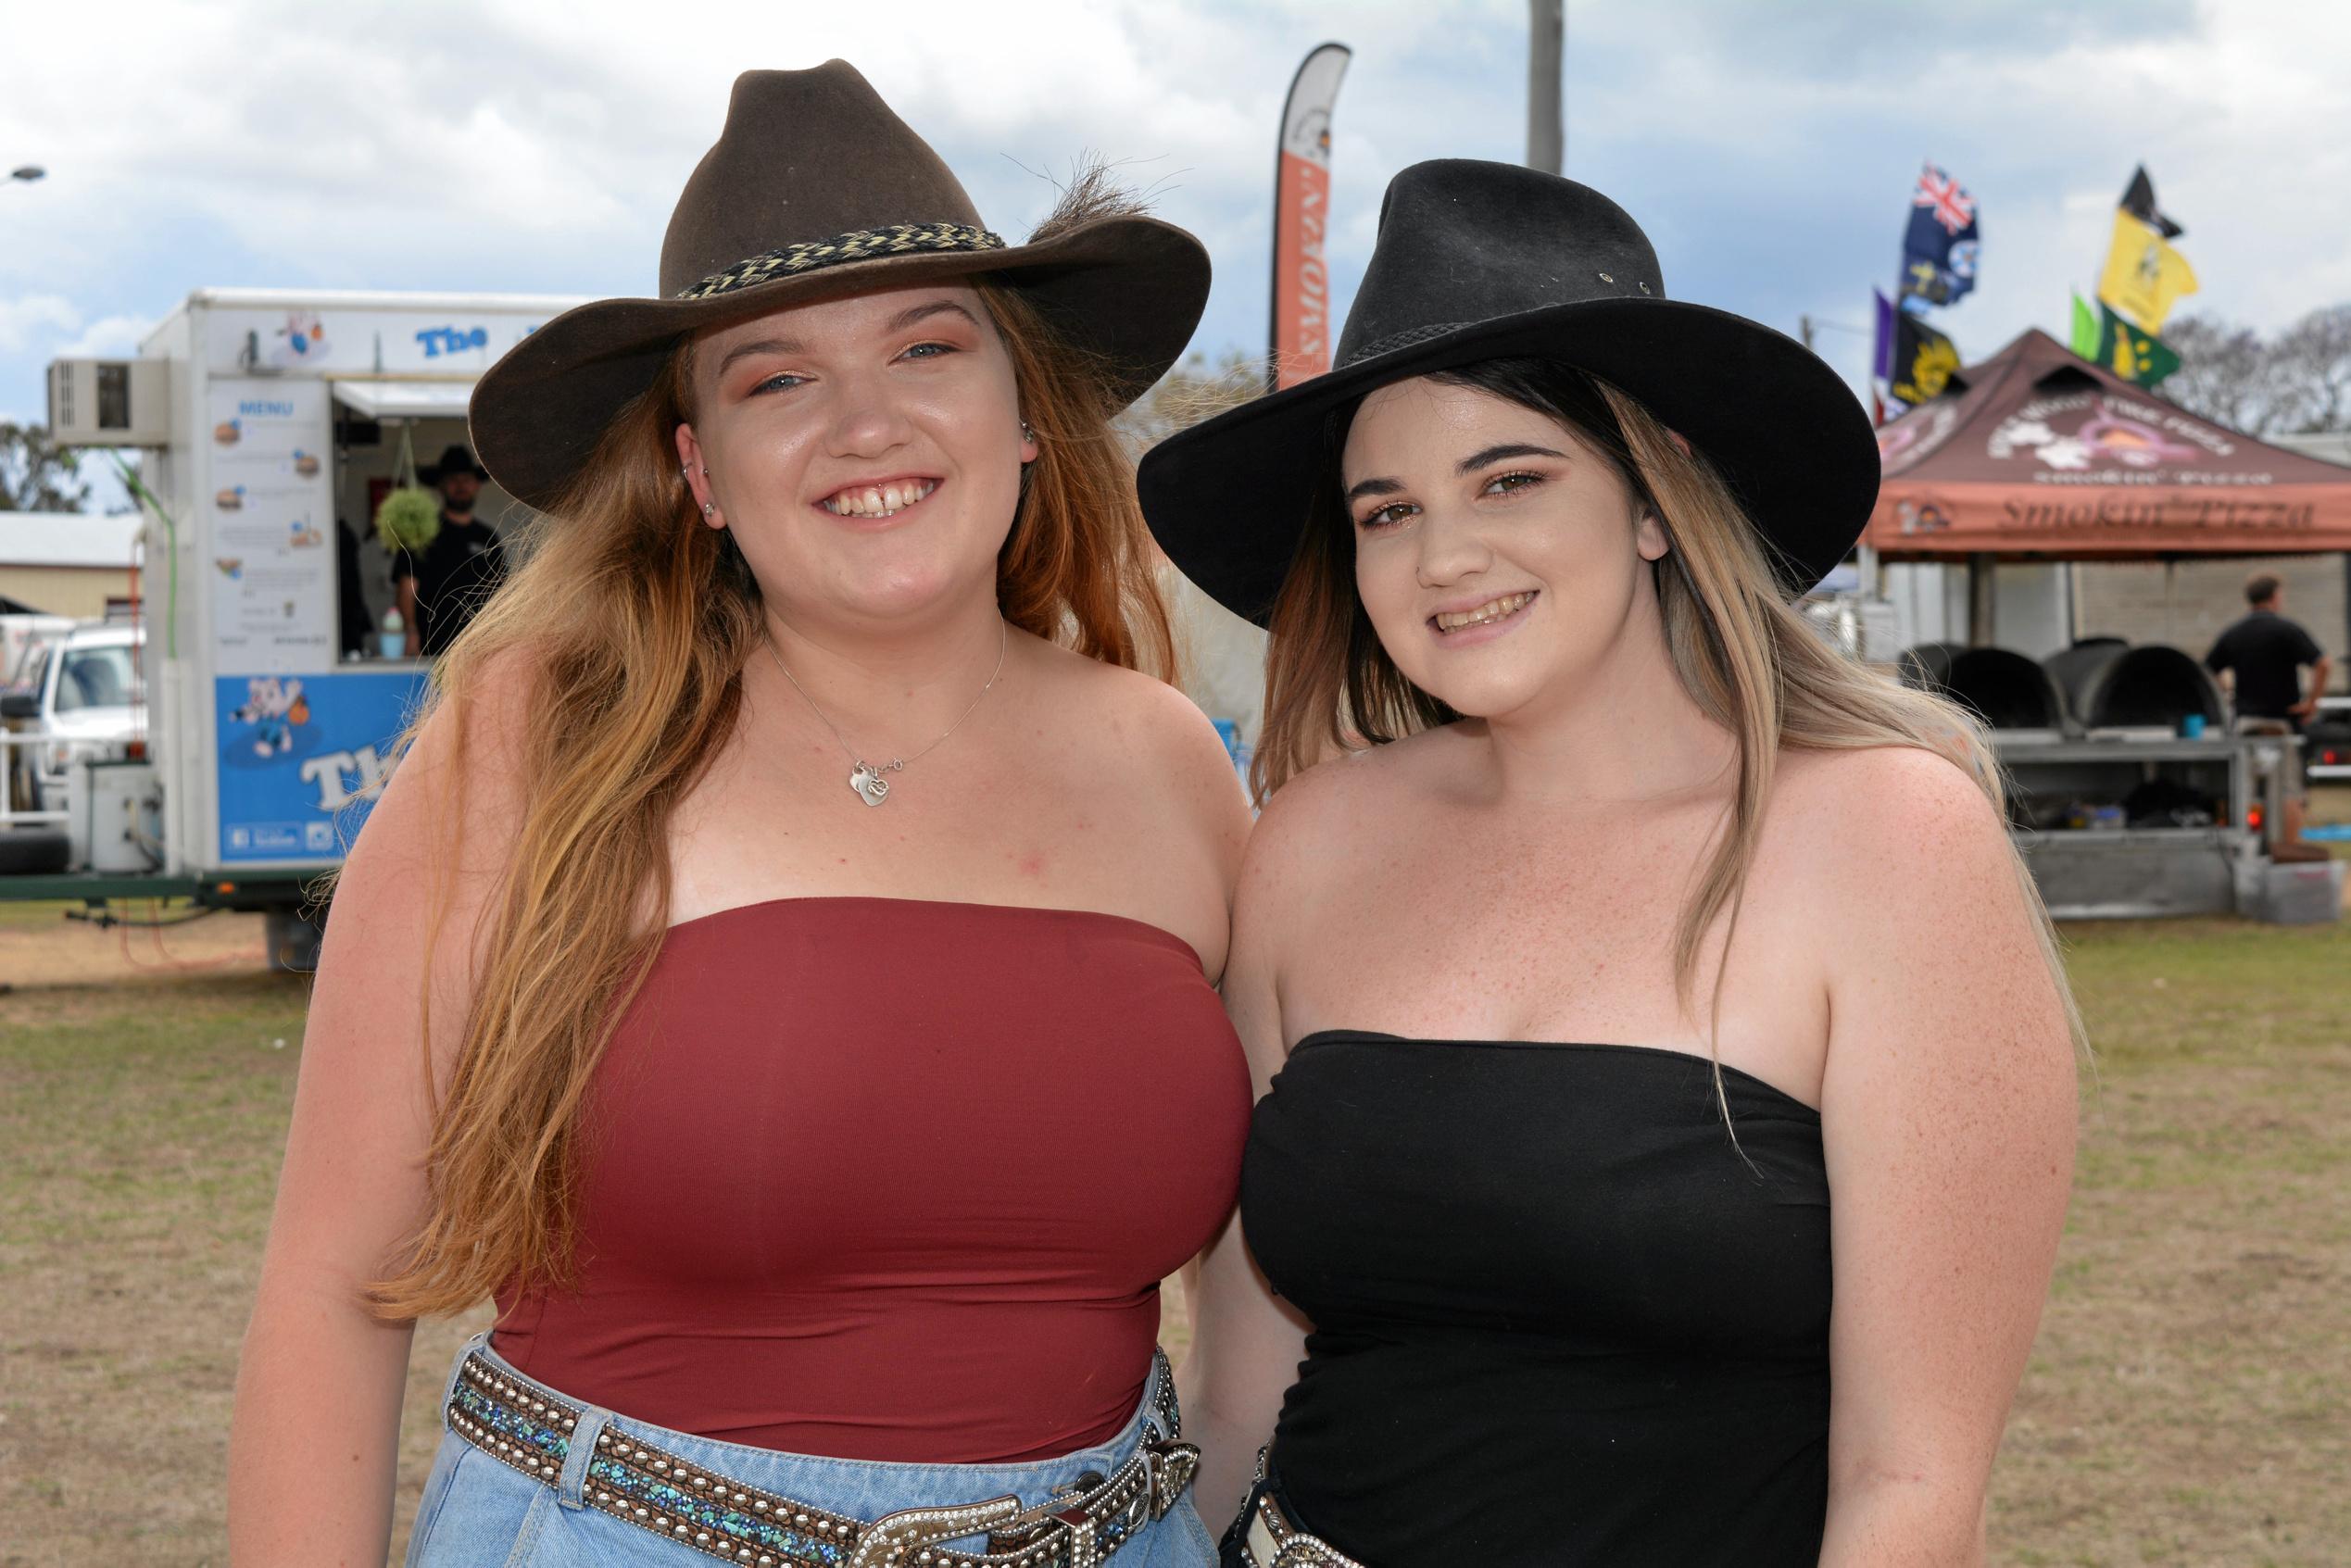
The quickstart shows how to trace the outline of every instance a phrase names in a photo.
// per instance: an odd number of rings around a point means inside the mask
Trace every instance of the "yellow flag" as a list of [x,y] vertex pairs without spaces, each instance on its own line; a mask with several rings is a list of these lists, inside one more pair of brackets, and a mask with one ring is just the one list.
[[2175,300],[2198,289],[2193,270],[2156,229],[2124,210],[2118,209],[2108,259],[2097,291],[2100,300],[2132,318],[2140,328],[2150,334],[2159,332]]

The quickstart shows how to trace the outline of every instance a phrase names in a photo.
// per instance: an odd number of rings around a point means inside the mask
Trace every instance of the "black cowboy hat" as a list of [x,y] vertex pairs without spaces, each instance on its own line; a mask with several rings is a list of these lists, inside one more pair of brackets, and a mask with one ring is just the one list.
[[1333,370],[1233,409],[1162,443],[1144,456],[1138,479],[1143,508],[1160,546],[1193,583],[1238,614],[1264,624],[1298,546],[1323,460],[1318,434],[1327,415],[1385,383],[1499,358],[1544,358],[1588,370],[1630,395],[1714,463],[1764,537],[1786,590],[1796,595],[1817,583],[1858,538],[1876,498],[1880,469],[1870,422],[1844,382],[1814,354],[1778,332],[1725,311],[1666,299],[1653,247],[1630,217],[1602,194],[1573,182],[1509,164],[1440,159],[1409,167],[1393,179],[1384,199],[1375,250],[1340,335]]
[[487,480],[491,475],[475,458],[471,451],[462,444],[454,444],[446,446],[436,464],[419,470],[419,481],[428,486],[438,485],[445,478],[457,473],[469,472],[478,480]]
[[660,298],[609,298],[566,311],[527,336],[482,376],[471,402],[474,444],[503,488],[526,504],[545,508],[574,473],[617,411],[645,390],[675,347],[691,333],[744,321],[811,299],[984,274],[1017,289],[1101,369],[1106,387],[1121,406],[1140,395],[1182,352],[1206,303],[1211,270],[1205,249],[1185,230],[1126,211],[1084,216],[1014,247],[986,230],[964,190],[936,153],[891,110],[853,67],[836,59],[811,70],[746,72],[735,80],[723,132],[691,176],[672,215],[660,259]]

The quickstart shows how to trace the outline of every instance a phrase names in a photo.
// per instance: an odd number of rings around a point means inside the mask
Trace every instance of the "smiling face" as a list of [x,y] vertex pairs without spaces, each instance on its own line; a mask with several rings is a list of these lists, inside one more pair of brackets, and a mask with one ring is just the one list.
[[1646,563],[1664,557],[1668,541],[1613,466],[1555,418],[1475,387],[1419,378],[1382,387],[1365,398],[1350,428],[1340,464],[1346,514],[1353,533],[1356,590],[1383,648],[1407,680],[1463,715],[1504,719],[1550,695],[1596,679],[1636,621],[1657,626],[1655,594]]
[[695,418],[677,430],[677,452],[710,525],[729,528],[771,605],[788,619],[855,629],[916,619],[974,592],[993,593],[997,558],[1018,506],[1021,466],[1037,454],[1024,433],[1012,359],[975,290],[951,283],[876,293],[800,306],[707,335],[695,344],[690,381]]

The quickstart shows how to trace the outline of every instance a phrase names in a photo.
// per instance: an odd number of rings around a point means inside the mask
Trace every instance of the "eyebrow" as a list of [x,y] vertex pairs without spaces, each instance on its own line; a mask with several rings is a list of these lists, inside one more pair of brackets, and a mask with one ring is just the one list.
[[722,376],[737,361],[759,355],[770,353],[789,357],[804,352],[804,346],[798,340],[785,338],[762,338],[736,344],[726,351],[717,367],[717,373]]
[[1540,457],[1565,460],[1568,455],[1553,449],[1529,444],[1516,443],[1498,445],[1485,448],[1465,458],[1457,465],[1456,473],[1465,476],[1495,462],[1508,459]]
[[[1513,443],[1493,445],[1480,450],[1463,459],[1456,467],[1456,474],[1466,475],[1497,462],[1510,459],[1540,457],[1567,460],[1567,455],[1553,449],[1529,444]],[[1399,494],[1404,488],[1400,482],[1389,478],[1371,478],[1360,482],[1346,491],[1344,500],[1351,506],[1363,497]]]
[[949,313],[962,317],[966,322],[976,328],[980,324],[971,312],[954,300],[940,299],[907,308],[890,320],[886,331],[896,332],[938,315]]
[[[806,345],[799,340],[786,337],[765,337],[740,343],[729,348],[719,362],[716,372],[723,376],[737,360],[763,354],[795,356],[806,353]],[[885,326],[885,332],[896,332],[941,314],[956,314],[976,329],[978,322],[969,310],[953,300],[940,299],[909,307],[894,316]]]

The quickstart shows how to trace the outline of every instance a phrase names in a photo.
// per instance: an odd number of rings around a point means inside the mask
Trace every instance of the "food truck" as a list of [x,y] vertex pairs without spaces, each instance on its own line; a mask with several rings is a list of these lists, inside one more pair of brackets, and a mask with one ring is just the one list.
[[[28,870],[20,853],[0,873],[0,898],[108,900],[165,897],[269,913],[272,960],[305,968],[323,919],[309,884],[339,863],[390,763],[390,746],[423,690],[423,661],[383,657],[392,557],[373,536],[375,508],[402,473],[404,450],[429,467],[447,445],[466,442],[467,401],[481,372],[541,323],[581,300],[549,296],[199,289],[169,315],[128,360],[60,359],[49,368],[50,430],[60,446],[141,449],[144,652],[140,667],[148,719],[144,756],[82,759],[64,813],[14,813],[68,839],[63,864]],[[504,493],[485,483],[475,512],[508,531],[523,514]],[[346,627],[346,602],[369,615],[366,628]]]

